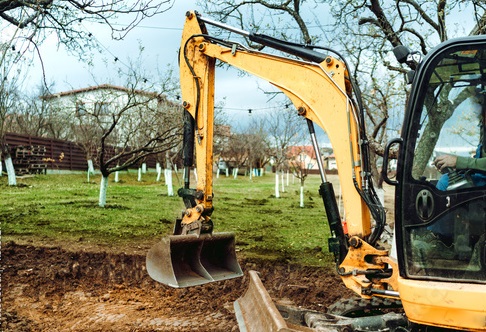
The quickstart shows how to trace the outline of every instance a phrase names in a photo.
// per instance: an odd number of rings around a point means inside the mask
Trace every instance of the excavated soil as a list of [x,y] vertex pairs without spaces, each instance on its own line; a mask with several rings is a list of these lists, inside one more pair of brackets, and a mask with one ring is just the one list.
[[265,286],[274,300],[321,311],[341,297],[347,297],[351,295],[334,273],[325,269],[289,265],[284,263],[240,261],[245,277],[186,289],[173,289],[153,281],[146,272],[144,255],[106,252],[71,251],[58,247],[41,247],[29,245],[21,245],[12,242],[3,244],[1,252],[2,269],[1,280],[2,289],[1,330],[21,332],[32,331],[232,331],[239,331],[234,314],[233,302],[244,293],[248,283],[247,271],[251,269],[259,271]]

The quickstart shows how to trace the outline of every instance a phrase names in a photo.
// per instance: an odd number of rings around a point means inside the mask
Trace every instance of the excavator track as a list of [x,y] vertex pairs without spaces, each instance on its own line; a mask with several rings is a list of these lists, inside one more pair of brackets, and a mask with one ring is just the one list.
[[351,318],[373,316],[373,315],[382,314],[389,312],[403,312],[403,309],[401,301],[387,298],[374,298],[370,300],[356,297],[352,297],[339,300],[328,307],[327,313]]

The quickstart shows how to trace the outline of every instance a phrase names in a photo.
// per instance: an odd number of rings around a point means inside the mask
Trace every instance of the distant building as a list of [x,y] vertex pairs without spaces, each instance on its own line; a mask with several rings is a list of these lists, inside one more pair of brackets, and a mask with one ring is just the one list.
[[144,115],[156,110],[161,111],[167,110],[167,112],[173,111],[179,107],[175,103],[168,101],[164,95],[148,91],[123,87],[107,84],[100,85],[66,91],[42,96],[41,98],[49,103],[49,107],[59,114],[64,114],[72,120],[71,122],[73,126],[95,126],[106,127],[111,125],[114,120],[113,116],[123,115],[117,125],[117,140],[122,141],[127,141],[127,135],[131,135],[134,127],[138,126],[142,122]]
[[313,146],[291,146],[288,148],[287,157],[291,163],[296,164],[296,163],[305,168],[309,170],[317,170],[318,168],[316,156]]

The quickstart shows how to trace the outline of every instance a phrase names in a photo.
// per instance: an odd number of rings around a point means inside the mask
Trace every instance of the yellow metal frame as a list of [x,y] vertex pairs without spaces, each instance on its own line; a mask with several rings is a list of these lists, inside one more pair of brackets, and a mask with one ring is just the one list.
[[[204,209],[212,209],[212,186],[215,59],[219,60],[266,80],[285,93],[302,116],[311,120],[325,130],[335,151],[344,207],[344,216],[349,238],[360,245],[352,246],[340,267],[340,274],[346,286],[362,296],[369,297],[362,291],[373,289],[398,291],[402,300],[407,316],[411,321],[432,325],[474,330],[486,330],[486,288],[482,285],[443,283],[403,279],[398,276],[398,267],[395,261],[389,257],[387,251],[376,249],[364,241],[371,232],[370,212],[355,187],[355,180],[361,188],[361,161],[356,110],[350,98],[351,90],[345,63],[331,57],[319,64],[276,56],[235,47],[231,48],[215,44],[205,37],[205,28],[194,13],[188,13],[183,31],[180,55],[180,77],[184,106],[196,121],[195,149],[198,178],[196,189],[204,193],[197,201],[197,206],[191,209],[182,222],[189,223],[198,218]],[[391,278],[369,281],[360,271],[371,269],[383,269],[387,267],[394,269]],[[431,292],[441,295],[428,300],[423,296]]]
[[180,58],[180,77],[182,89],[182,97],[186,108],[196,121],[196,165],[198,176],[197,189],[205,193],[202,203],[207,208],[212,207],[212,188],[214,93],[214,74],[215,58],[268,81],[287,95],[301,115],[311,120],[325,130],[334,148],[339,152],[336,157],[342,192],[345,214],[344,218],[350,235],[354,235],[364,238],[370,234],[370,212],[356,190],[354,180],[361,186],[361,166],[355,110],[348,96],[349,91],[347,73],[344,63],[330,57],[320,64],[289,59],[259,52],[236,50],[211,43],[202,36],[201,27],[194,13],[187,17],[182,39]]

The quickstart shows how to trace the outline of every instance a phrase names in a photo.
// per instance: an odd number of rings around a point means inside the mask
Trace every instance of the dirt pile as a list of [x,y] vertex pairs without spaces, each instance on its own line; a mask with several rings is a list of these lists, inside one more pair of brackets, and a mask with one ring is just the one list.
[[[7,243],[2,246],[2,308],[1,331],[151,331],[238,331],[237,322],[234,316],[233,303],[246,289],[248,281],[246,275],[242,278],[185,289],[173,289],[153,281],[145,271],[145,256],[139,255],[79,251],[75,252],[56,247],[52,248],[28,246]],[[252,269],[260,272],[264,283],[272,298],[308,308],[322,310],[342,296],[346,297],[350,294],[333,272],[323,269],[262,262],[240,261],[244,272]]]

